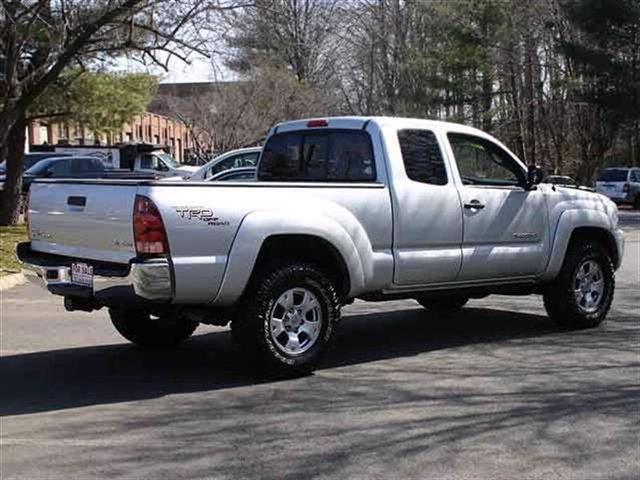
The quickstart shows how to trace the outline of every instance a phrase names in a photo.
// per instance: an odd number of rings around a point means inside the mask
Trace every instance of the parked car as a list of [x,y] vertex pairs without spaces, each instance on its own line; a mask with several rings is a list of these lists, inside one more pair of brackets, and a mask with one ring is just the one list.
[[[341,307],[356,298],[371,301],[412,298],[434,313],[459,309],[470,299],[495,294],[542,294],[547,312],[560,325],[579,328],[594,327],[606,319],[614,294],[614,272],[621,264],[624,242],[615,204],[601,195],[577,189],[558,190],[541,183],[541,172],[535,166],[529,169],[498,140],[476,129],[451,123],[395,118],[343,117],[281,123],[270,130],[257,167],[257,182],[230,186],[221,182],[138,182],[104,181],[91,184],[76,180],[38,180],[33,185],[29,210],[30,243],[19,244],[18,255],[31,279],[64,298],[66,309],[90,311],[107,306],[115,328],[130,341],[146,347],[168,347],[189,338],[199,323],[231,326],[232,337],[256,359],[260,367],[278,375],[296,375],[313,370],[331,342],[339,322]],[[72,200],[92,207],[68,206]]]
[[65,156],[63,157],[54,157],[39,161],[24,173],[22,179],[22,191],[24,195],[29,191],[32,184],[36,179],[52,178],[50,179],[97,179],[101,178],[120,179],[155,179],[153,175],[121,169],[106,169],[100,160],[92,156]]
[[218,173],[226,170],[247,167],[255,167],[262,148],[260,147],[253,147],[234,150],[225,153],[213,159],[201,167],[188,177],[187,181],[200,181],[207,180]]
[[142,143],[126,143],[117,145],[37,145],[32,147],[49,152],[78,156],[93,156],[99,159],[107,169],[116,169],[128,170],[157,177],[167,177],[176,176],[180,178],[185,178],[195,172],[198,167],[179,164],[167,151],[165,146]]
[[554,175],[550,175],[545,178],[545,183],[556,185],[577,186],[577,182],[569,176]]
[[[69,154],[57,154],[53,152],[39,152],[35,153],[27,153],[24,155],[23,166],[23,172],[29,169],[42,160],[49,158],[56,157],[65,157],[72,156]],[[0,190],[4,189],[4,184],[6,177],[6,161],[3,161],[0,165]]]
[[256,181],[256,167],[242,167],[240,168],[232,168],[232,169],[219,172],[212,176],[207,179],[207,181]]
[[621,204],[633,205],[635,209],[640,209],[640,168],[605,168],[599,174],[596,183],[596,191],[608,197],[616,203]]

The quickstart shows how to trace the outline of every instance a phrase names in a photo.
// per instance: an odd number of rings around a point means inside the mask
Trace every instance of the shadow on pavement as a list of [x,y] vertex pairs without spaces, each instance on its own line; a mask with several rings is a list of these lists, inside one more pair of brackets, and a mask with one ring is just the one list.
[[[215,390],[261,383],[239,350],[235,348],[227,330],[196,336],[179,349],[170,351],[145,351],[128,344],[75,348],[9,356],[0,358],[0,378],[3,384],[0,399],[0,415],[13,415],[152,398],[169,394]],[[434,318],[421,309],[346,316],[342,323],[333,349],[320,368],[326,369],[412,355],[459,346],[541,336],[558,331],[546,317],[497,310],[468,308],[453,316]]]

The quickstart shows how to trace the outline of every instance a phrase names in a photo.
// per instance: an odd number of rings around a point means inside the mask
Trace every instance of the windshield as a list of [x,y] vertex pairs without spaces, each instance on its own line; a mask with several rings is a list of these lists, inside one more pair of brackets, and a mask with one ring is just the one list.
[[48,167],[52,165],[53,161],[48,159],[49,160],[39,160],[28,169],[25,172],[25,174],[30,175],[35,175],[33,176],[41,175]]
[[627,179],[628,169],[606,169],[601,171],[598,177],[597,181],[614,182],[625,182]]
[[163,160],[165,164],[173,168],[177,168],[180,166],[179,165],[172,156],[164,152],[160,153],[155,153],[157,156]]

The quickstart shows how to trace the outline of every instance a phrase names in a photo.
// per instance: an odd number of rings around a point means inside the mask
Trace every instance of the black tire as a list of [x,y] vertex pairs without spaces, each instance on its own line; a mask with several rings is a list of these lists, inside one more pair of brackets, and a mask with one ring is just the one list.
[[634,209],[639,210],[640,210],[640,194],[637,194],[634,200],[633,207]]
[[[598,326],[606,317],[611,306],[615,289],[615,273],[612,260],[607,250],[599,243],[592,241],[585,240],[573,243],[569,247],[560,272],[557,278],[546,288],[543,296],[545,308],[550,318],[558,325],[569,328],[592,328]],[[578,270],[586,261],[594,260],[601,269],[604,288],[597,307],[594,311],[585,311],[580,305],[574,290],[576,286]]]
[[[340,316],[340,302],[334,285],[322,271],[314,265],[303,263],[291,263],[284,266],[275,266],[264,270],[256,276],[242,300],[242,308],[238,310],[231,326],[233,338],[254,358],[261,373],[271,377],[288,378],[309,374],[314,370],[329,346]],[[310,342],[307,350],[297,354],[290,354],[284,351],[282,345],[271,336],[271,316],[276,313],[278,299],[286,292],[297,288],[311,292],[315,296],[322,317],[319,323],[319,332],[314,342]],[[290,335],[283,330],[282,334]]]
[[109,312],[112,322],[117,331],[126,339],[139,346],[147,348],[161,348],[174,347],[190,337],[199,324],[176,315],[167,315],[156,318],[152,317],[148,311],[136,309],[118,308],[110,308]]
[[431,311],[438,312],[455,312],[463,308],[469,300],[469,297],[458,295],[447,295],[449,296],[416,298],[416,301],[425,308]]

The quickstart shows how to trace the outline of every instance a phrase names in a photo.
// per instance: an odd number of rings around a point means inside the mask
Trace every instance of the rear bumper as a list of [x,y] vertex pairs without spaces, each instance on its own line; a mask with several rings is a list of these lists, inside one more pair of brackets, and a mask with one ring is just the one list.
[[[135,303],[146,302],[161,303],[170,301],[173,295],[171,265],[167,259],[156,259],[145,261],[133,261],[128,265],[121,265],[116,268],[109,266],[94,267],[93,287],[88,287],[75,284],[71,282],[71,263],[74,259],[33,251],[29,243],[18,244],[17,255],[23,266],[23,273],[27,279],[57,295],[92,300],[103,305],[119,305],[125,303]],[[91,264],[90,260],[76,259]]]

